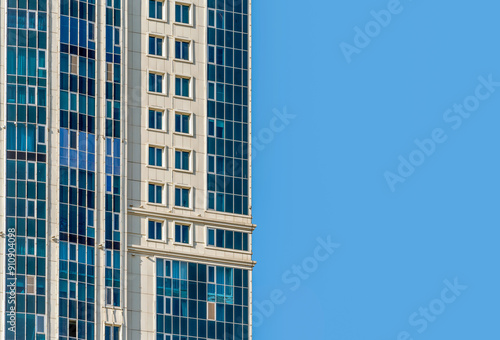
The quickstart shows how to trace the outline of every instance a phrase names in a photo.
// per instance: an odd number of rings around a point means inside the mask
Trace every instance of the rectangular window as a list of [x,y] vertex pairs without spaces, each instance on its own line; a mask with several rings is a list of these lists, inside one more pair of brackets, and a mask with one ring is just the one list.
[[181,170],[190,170],[190,152],[186,151],[176,150],[175,153],[175,168]]
[[120,327],[118,326],[114,326],[106,325],[105,328],[105,335],[104,340],[119,340]]
[[208,229],[207,238],[207,245],[211,246],[215,246],[215,230],[210,228]]
[[163,56],[163,49],[164,39],[160,37],[153,36],[149,36],[149,53],[150,55]]
[[149,73],[149,88],[148,88],[150,92],[161,93],[163,93],[163,74],[151,73]]
[[189,200],[190,190],[189,188],[184,188],[176,187],[175,190],[175,204],[176,206],[189,208],[190,204]]
[[162,236],[163,222],[151,220],[149,220],[148,223],[148,238],[154,240],[162,240]]
[[208,302],[207,305],[208,310],[207,317],[208,320],[216,320],[216,312],[215,303],[213,302]]
[[186,41],[176,40],[175,43],[175,58],[183,60],[190,60],[190,43]]
[[44,334],[45,332],[45,316],[41,315],[37,315],[36,320],[36,333],[39,334]]
[[163,165],[163,148],[157,147],[149,147],[149,165],[151,166],[155,166],[162,167]]
[[153,0],[149,0],[149,17],[155,19],[163,20],[163,9],[164,3],[163,1]]
[[26,287],[27,293],[28,294],[35,294],[36,290],[35,289],[35,285],[36,277],[33,275],[27,275],[26,279],[27,281]]
[[151,129],[163,130],[163,111],[155,110],[149,110],[149,120],[148,127]]
[[175,242],[186,244],[190,244],[190,227],[189,225],[175,224]]
[[76,320],[69,320],[68,332],[68,336],[76,338],[77,336],[77,324]]
[[184,4],[176,3],[175,10],[175,20],[177,23],[190,24],[190,6],[186,4]]
[[163,185],[153,184],[149,184],[148,193],[148,202],[151,203],[162,204],[163,202]]
[[77,75],[78,73],[78,57],[75,55],[71,55],[70,62],[70,72],[73,74]]
[[177,113],[175,115],[175,132],[178,132],[188,134],[190,133],[190,121],[191,117],[189,114]]
[[89,22],[88,25],[88,33],[89,37],[87,38],[91,41],[94,41],[95,39],[95,24],[91,22]]
[[175,81],[175,93],[177,96],[190,97],[190,78],[176,76]]

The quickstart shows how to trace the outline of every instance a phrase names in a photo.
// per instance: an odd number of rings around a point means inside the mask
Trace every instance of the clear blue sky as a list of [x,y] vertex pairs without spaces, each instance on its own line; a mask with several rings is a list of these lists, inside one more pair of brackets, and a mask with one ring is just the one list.
[[[254,310],[256,314],[254,336],[255,340],[298,339],[378,340],[414,339],[436,340],[451,339],[500,339],[500,241],[500,4],[493,1],[456,1],[402,0],[399,4],[387,0],[329,1],[314,2],[273,0],[253,1],[253,133],[256,149],[253,167],[253,216],[258,228],[254,235]],[[378,18],[384,25],[373,23],[371,11],[392,10],[390,23],[384,11]],[[330,236],[332,255],[317,247],[319,237],[327,242]],[[356,25],[363,33],[368,28],[371,38],[355,32]]]

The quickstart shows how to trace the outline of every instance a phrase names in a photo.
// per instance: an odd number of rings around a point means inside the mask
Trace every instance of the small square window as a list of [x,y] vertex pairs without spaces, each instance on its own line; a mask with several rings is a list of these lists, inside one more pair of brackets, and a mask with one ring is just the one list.
[[175,20],[177,23],[190,24],[190,5],[184,4],[176,3],[175,10]]
[[164,44],[164,39],[160,37],[153,36],[149,36],[149,42],[148,53],[151,55],[160,56],[164,56],[163,48]]
[[175,81],[175,94],[178,96],[186,97],[190,97],[190,78],[176,76]]
[[148,90],[151,92],[159,93],[163,93],[163,81],[164,77],[163,74],[151,73],[149,73],[149,85]]
[[175,153],[175,169],[184,170],[190,170],[190,152],[188,151],[176,150]]
[[148,191],[148,202],[151,203],[162,204],[163,202],[163,185],[153,184],[149,184]]
[[190,204],[190,190],[191,189],[187,188],[176,187],[175,190],[175,205],[179,207],[182,207],[189,208]]
[[148,238],[152,240],[162,240],[162,238],[163,222],[159,221],[149,220],[148,223]]
[[152,166],[162,167],[163,165],[163,153],[164,149],[159,147],[151,147],[150,145],[149,150],[149,165]]
[[164,1],[153,0],[149,0],[149,18],[163,20],[164,15],[163,14],[164,10],[163,9],[164,5]]
[[178,40],[176,40],[175,43],[175,58],[178,59],[189,61],[190,59],[190,42]]
[[191,115],[182,113],[176,113],[175,116],[175,132],[189,134],[191,129],[190,126]]
[[148,126],[150,129],[163,130],[163,111],[157,110],[149,110],[149,115]]
[[180,243],[186,244],[190,244],[190,225],[176,224],[175,225],[175,242]]

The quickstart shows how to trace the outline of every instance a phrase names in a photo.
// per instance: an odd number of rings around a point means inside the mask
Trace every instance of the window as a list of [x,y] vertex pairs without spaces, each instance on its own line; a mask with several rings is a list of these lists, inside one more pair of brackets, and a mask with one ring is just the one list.
[[120,327],[118,326],[114,326],[106,325],[105,328],[105,335],[104,340],[119,340]]
[[148,223],[148,238],[154,240],[162,240],[162,236],[163,222],[151,220],[149,220]]
[[152,92],[159,93],[163,93],[163,75],[161,74],[153,73],[149,73],[149,91]]
[[208,313],[208,320],[216,320],[216,312],[215,303],[213,302],[209,302],[207,303]]
[[178,132],[188,134],[190,133],[190,122],[191,116],[188,114],[180,113],[176,113],[175,116],[175,132]]
[[189,208],[189,201],[190,189],[188,188],[184,188],[176,187],[175,190],[175,205],[179,207],[184,207]]
[[190,42],[178,40],[176,40],[175,43],[175,58],[183,60],[190,60]]
[[149,184],[148,201],[150,203],[162,204],[163,202],[163,185],[153,184]]
[[175,153],[175,169],[184,170],[190,170],[190,152],[186,151],[176,150]]
[[155,110],[149,110],[149,122],[148,127],[151,129],[163,130],[163,111]]
[[211,246],[215,246],[215,231],[216,230],[208,228],[207,239],[207,245]]
[[190,95],[190,78],[182,77],[177,76],[175,79],[175,94],[178,96],[189,97]]
[[149,150],[149,165],[152,166],[162,167],[163,165],[163,148],[157,147],[151,147],[150,145]]
[[75,55],[71,55],[70,62],[70,73],[75,74],[75,75],[78,74],[78,57]]
[[210,228],[208,228],[207,233],[207,245],[212,246],[234,250],[238,250],[249,251],[249,235],[248,233]]
[[91,22],[89,22],[88,25],[88,32],[89,38],[87,38],[91,41],[94,41],[95,39],[95,24]]
[[175,10],[175,20],[177,23],[190,24],[190,6],[186,4],[184,4],[176,3]]
[[149,37],[149,53],[150,55],[163,56],[163,49],[164,39],[160,37],[150,36]]
[[149,17],[155,19],[163,20],[163,7],[164,3],[163,1],[153,0],[149,0]]
[[45,316],[41,315],[37,315],[36,318],[36,333],[41,334],[45,333]]
[[27,278],[27,284],[26,286],[27,294],[35,294],[35,276],[33,275],[27,275],[26,280]]
[[69,320],[68,335],[69,337],[73,337],[76,338],[77,336],[77,325],[76,320]]
[[186,244],[190,244],[190,227],[189,225],[175,224],[175,242]]

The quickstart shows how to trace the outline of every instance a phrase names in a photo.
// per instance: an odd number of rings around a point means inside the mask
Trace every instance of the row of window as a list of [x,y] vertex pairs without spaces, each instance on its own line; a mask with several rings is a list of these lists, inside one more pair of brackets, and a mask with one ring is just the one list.
[[[192,152],[185,150],[181,150],[175,149],[175,162],[174,168],[177,170],[192,171],[193,167],[191,157]],[[155,146],[149,146],[149,153],[148,151],[149,158],[148,165],[152,166],[165,168],[166,163],[165,158],[165,147]]]
[[[175,96],[193,99],[193,81],[192,77],[186,76],[182,76],[176,75],[175,77],[174,90]],[[148,91],[152,93],[161,94],[167,94],[166,79],[166,74],[161,72],[151,71],[148,75]]]
[[[165,44],[166,38],[161,36],[154,35],[150,35],[148,42],[148,51],[149,55],[162,57],[166,57],[167,52]],[[175,59],[186,61],[191,61],[191,54],[192,56],[191,47],[191,41],[179,39],[175,39]]]
[[[190,135],[192,135],[192,125],[191,114],[183,112],[175,112],[174,130],[175,132]],[[150,108],[148,116],[148,128],[151,129],[164,131],[166,130],[165,117],[165,110],[151,109]]]
[[[175,23],[180,24],[188,25],[192,25],[193,20],[192,11],[192,5],[184,3],[176,2],[175,5]],[[159,20],[166,21],[166,1],[160,0],[149,0],[149,18]]]
[[[214,246],[229,249],[247,251],[249,250],[249,234],[247,233],[211,228],[207,228],[206,244],[209,246]],[[174,224],[174,242],[189,245],[193,245],[194,228],[191,224],[175,223]],[[149,240],[166,241],[166,222],[161,220],[149,219],[147,222],[147,236]]]

